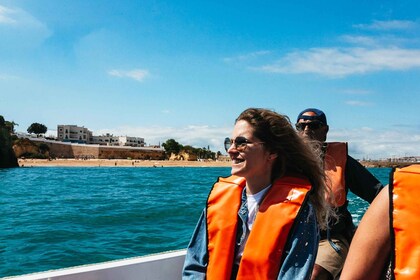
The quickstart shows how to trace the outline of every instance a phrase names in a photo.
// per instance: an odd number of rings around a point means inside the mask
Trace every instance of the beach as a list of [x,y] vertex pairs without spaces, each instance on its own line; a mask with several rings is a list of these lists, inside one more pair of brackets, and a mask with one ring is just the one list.
[[231,161],[184,161],[162,160],[139,160],[117,159],[50,159],[19,159],[18,162],[20,167],[231,167]]

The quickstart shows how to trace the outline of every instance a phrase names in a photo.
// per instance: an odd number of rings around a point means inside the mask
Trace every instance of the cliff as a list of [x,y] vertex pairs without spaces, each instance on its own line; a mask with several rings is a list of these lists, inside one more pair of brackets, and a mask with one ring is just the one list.
[[164,150],[155,148],[124,147],[106,146],[79,144],[75,144],[44,140],[40,139],[18,139],[13,147],[15,153],[18,158],[38,158],[42,159],[51,158],[65,158],[88,159],[128,159],[126,158],[142,160],[162,160],[165,158],[165,154]]
[[195,155],[182,150],[179,154],[177,154],[171,153],[169,160],[182,161],[186,160],[187,161],[197,161],[197,156]]
[[13,146],[13,150],[16,157],[19,158],[23,157],[28,158],[35,158],[44,159],[49,157],[49,147],[45,144],[41,142],[37,142],[37,143],[26,138],[22,138],[15,141]]
[[8,129],[2,124],[0,124],[0,168],[2,168],[19,167],[18,162],[12,148],[12,138]]

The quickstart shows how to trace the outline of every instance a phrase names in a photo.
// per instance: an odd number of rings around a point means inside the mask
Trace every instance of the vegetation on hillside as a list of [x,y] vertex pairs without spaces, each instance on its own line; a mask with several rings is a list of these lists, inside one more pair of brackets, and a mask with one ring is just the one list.
[[215,160],[217,155],[218,157],[221,153],[219,152],[215,153],[210,150],[209,147],[205,148],[206,147],[200,148],[195,148],[189,145],[184,146],[173,139],[169,139],[164,143],[162,145],[168,157],[172,154],[178,155],[178,154],[182,152],[197,156],[198,159],[210,159]]
[[18,167],[18,163],[12,148],[12,138],[11,134],[13,133],[15,123],[13,122],[5,121],[4,117],[0,115],[0,168],[14,167]]
[[8,121],[4,120],[3,116],[0,116],[0,124],[1,122],[0,127],[1,125],[1,124],[8,130],[10,134],[14,133],[15,131],[15,126],[18,126],[18,124],[13,121]]
[[29,133],[33,133],[39,136],[39,135],[44,134],[47,132],[47,128],[44,124],[38,123],[33,123],[28,127],[27,132]]

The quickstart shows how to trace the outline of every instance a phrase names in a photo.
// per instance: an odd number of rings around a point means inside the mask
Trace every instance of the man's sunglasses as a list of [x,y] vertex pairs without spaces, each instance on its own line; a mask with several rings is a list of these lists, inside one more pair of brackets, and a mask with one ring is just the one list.
[[241,152],[245,150],[247,146],[247,144],[262,144],[265,142],[252,142],[245,138],[246,137],[239,136],[234,139],[226,138],[225,137],[224,145],[226,152],[230,148],[232,144],[234,144],[234,148],[238,151]]
[[324,126],[324,124],[320,122],[309,122],[305,123],[298,123],[295,125],[297,130],[300,131],[304,131],[306,127],[307,127],[312,130],[315,130],[320,128]]

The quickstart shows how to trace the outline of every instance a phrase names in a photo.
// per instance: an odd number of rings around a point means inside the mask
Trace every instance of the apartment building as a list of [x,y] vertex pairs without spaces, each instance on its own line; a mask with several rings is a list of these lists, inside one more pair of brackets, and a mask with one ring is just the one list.
[[100,136],[92,136],[91,140],[91,144],[95,144],[113,146],[123,146],[140,147],[144,147],[145,145],[144,138],[139,137],[121,136],[114,136],[108,133]]
[[145,145],[144,138],[138,137],[123,136],[119,136],[119,140],[120,146],[125,146],[140,147],[144,147]]
[[89,143],[91,138],[92,138],[92,132],[86,128],[84,127],[80,127],[76,125],[58,125],[57,128],[57,137],[58,141],[77,143],[82,143],[87,144]]
[[86,128],[75,125],[58,125],[57,130],[57,140],[59,141],[76,143],[87,144],[92,144],[112,146],[122,146],[141,147],[145,146],[144,138],[139,137],[121,136],[115,136],[109,133],[102,135],[98,136],[94,136],[91,131]]

